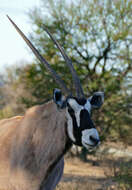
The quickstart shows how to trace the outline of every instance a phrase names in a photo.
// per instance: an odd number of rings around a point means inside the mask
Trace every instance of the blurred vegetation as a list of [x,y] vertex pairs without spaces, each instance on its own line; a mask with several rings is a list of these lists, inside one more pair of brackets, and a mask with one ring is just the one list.
[[[132,118],[131,116],[132,112],[132,39],[132,0],[116,1],[112,0],[108,1],[91,0],[78,0],[74,1],[58,0],[48,0],[50,1],[41,0],[41,7],[32,9],[29,14],[32,27],[30,38],[40,52],[49,62],[56,71],[64,80],[74,94],[74,88],[71,75],[60,53],[44,30],[45,25],[63,47],[71,59],[76,70],[79,76],[84,90],[87,97],[96,91],[105,91],[105,101],[103,107],[99,110],[94,110],[93,117],[100,134],[102,140],[122,141],[126,144],[132,144],[132,132],[131,128]],[[1,74],[0,99],[0,118],[9,117],[17,114],[21,114],[29,107],[46,102],[52,98],[52,92],[55,87],[58,87],[50,75],[43,66],[34,58],[34,62],[29,64],[21,64],[12,68],[6,68],[6,74]]]
[[132,159],[130,162],[129,160],[126,164],[122,163],[118,169],[117,168],[117,172],[115,169],[115,177],[114,175],[115,180],[119,183],[119,186],[121,190],[125,190],[125,189],[127,190],[132,189]]
[[[112,141],[116,142],[121,141],[126,145],[132,145],[132,131],[131,127],[132,119],[132,37],[132,0],[126,0],[122,1],[118,0],[101,0],[78,0],[74,1],[58,0],[41,0],[41,7],[32,9],[29,14],[32,30],[29,37],[39,51],[63,79],[69,88],[75,93],[71,75],[60,53],[52,41],[47,35],[44,30],[45,25],[63,47],[71,59],[76,70],[80,78],[86,97],[91,96],[94,91],[105,91],[105,100],[104,104],[100,110],[94,110],[92,114],[93,119],[101,136],[101,141]],[[52,95],[53,89],[57,87],[59,88],[51,76],[41,64],[34,57],[34,62],[28,64],[21,62],[17,65],[5,68],[5,72],[0,74],[0,119],[13,116],[19,114],[24,114],[26,109],[37,104],[42,104],[52,99]],[[109,169],[114,171],[113,175],[114,179],[118,182],[118,186],[114,189],[127,190],[132,189],[132,185],[131,181],[132,177],[132,162],[130,160],[124,164],[124,162],[118,163],[118,165],[114,166],[114,170],[110,166]],[[95,189],[95,187],[90,184],[79,181],[71,183],[60,184],[57,189],[84,189]],[[76,153],[82,160],[87,161],[87,149],[81,148],[81,155],[77,148]]]
[[[122,157],[123,158],[118,158],[118,159],[113,157],[111,161],[111,163],[107,161],[108,163],[107,164],[108,167],[106,172],[105,173],[106,177],[109,179],[113,179],[113,182],[117,183],[116,184],[116,188],[113,189],[118,190],[131,190],[132,188],[132,160],[128,158],[127,159]],[[105,159],[107,160],[107,158],[104,158],[105,161]]]
[[[66,160],[67,162],[66,167],[65,165],[64,175],[61,182],[59,184],[56,189],[57,190],[68,190],[66,189],[75,190],[79,190],[80,188],[83,190],[131,190],[132,188],[132,160],[127,158],[116,158],[112,156],[108,155],[106,156],[102,155],[102,158],[98,157],[99,155],[95,158],[94,156],[90,156],[90,161],[98,161],[98,166],[92,165],[89,164],[91,163],[85,163],[79,160],[73,158],[72,160]],[[73,161],[74,159],[74,163],[73,165]],[[72,169],[73,166],[73,171]]]

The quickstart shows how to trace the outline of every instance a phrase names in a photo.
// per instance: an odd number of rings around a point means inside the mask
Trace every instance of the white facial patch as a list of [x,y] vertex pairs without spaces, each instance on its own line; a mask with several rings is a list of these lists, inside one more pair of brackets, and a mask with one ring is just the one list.
[[94,143],[90,138],[91,135],[94,139],[98,139],[99,141],[99,136],[97,130],[94,128],[90,129],[87,129],[82,131],[82,142],[83,146],[87,148],[88,149],[92,147],[90,146],[94,146]]
[[85,109],[90,113],[91,113],[91,105],[89,101],[87,99],[87,102],[84,106]]
[[72,98],[68,100],[68,102],[74,111],[76,112],[81,109],[82,106],[78,104],[76,100]]
[[66,109],[67,121],[67,126],[68,124],[67,128],[68,134],[70,138],[74,143],[76,140],[73,134],[73,126],[72,119],[67,110]]
[[73,110],[74,110],[77,124],[78,128],[80,125],[80,112],[83,108],[83,106],[79,105],[75,99],[69,99],[68,103],[69,103]]
[[77,111],[79,112],[75,112],[75,115],[78,128],[80,125],[80,114],[81,110],[81,109]]

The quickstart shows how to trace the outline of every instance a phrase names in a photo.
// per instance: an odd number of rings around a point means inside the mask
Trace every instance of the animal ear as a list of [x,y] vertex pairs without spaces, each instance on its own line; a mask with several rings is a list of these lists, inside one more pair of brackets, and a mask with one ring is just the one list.
[[63,107],[64,109],[64,103],[65,103],[64,99],[62,95],[62,93],[60,89],[54,89],[53,94],[53,99],[57,106],[57,107],[62,109]]
[[104,93],[102,92],[96,92],[93,94],[94,95],[87,99],[90,101],[92,108],[100,108],[102,105],[104,101]]

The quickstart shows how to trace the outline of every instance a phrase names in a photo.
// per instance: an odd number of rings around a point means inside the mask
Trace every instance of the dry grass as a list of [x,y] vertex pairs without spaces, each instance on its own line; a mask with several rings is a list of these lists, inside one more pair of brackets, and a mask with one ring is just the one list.
[[[66,159],[65,164],[64,176],[63,176],[62,180],[58,186],[57,186],[56,190],[104,190],[131,190],[130,186],[123,185],[119,183],[115,180],[117,176],[117,171],[120,165],[120,163],[123,163],[123,160],[121,161],[112,157],[99,158],[91,156],[89,156],[89,162],[85,163],[76,158],[72,159]],[[95,163],[98,163],[98,167],[97,164],[95,167]]]
[[72,182],[64,183],[62,182],[59,186],[58,184],[57,190],[81,190],[79,189],[84,190],[95,190],[96,187],[95,186],[88,183],[83,184],[79,182],[74,183],[76,182]]

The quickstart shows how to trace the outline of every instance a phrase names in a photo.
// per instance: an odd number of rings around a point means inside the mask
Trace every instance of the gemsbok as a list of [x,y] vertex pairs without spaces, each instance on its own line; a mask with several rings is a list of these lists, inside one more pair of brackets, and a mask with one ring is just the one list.
[[[82,89],[79,78],[69,58],[64,51],[64,50],[47,29],[46,26],[44,29],[48,34],[60,51],[65,61],[71,72],[76,93],[76,97],[73,96],[71,92],[66,86],[60,77],[51,67],[48,62],[44,59],[33,45],[24,34],[11,19],[7,16],[10,21],[41,63],[45,66],[61,89],[54,89],[53,94],[53,100],[43,105],[33,107],[27,110],[24,116],[18,116],[0,121],[0,190],[53,190],[59,182],[63,173],[64,163],[64,155],[70,148],[73,144],[86,147],[89,151],[98,146],[100,142],[98,133],[92,120],[90,115],[92,108],[100,108],[104,100],[104,96],[103,92],[95,92],[92,97],[86,98]],[[63,91],[64,95],[61,95]]]

